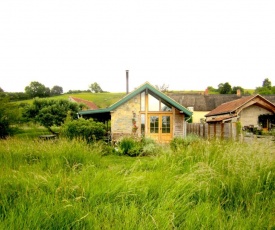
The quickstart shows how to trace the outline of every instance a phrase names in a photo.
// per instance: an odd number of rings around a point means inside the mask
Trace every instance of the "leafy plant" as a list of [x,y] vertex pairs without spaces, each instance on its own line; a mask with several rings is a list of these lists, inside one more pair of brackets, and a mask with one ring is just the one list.
[[77,118],[77,112],[79,111],[79,107],[77,103],[74,103],[64,99],[57,100],[49,99],[42,99],[36,98],[33,102],[33,104],[25,107],[23,113],[23,117],[24,117],[26,121],[32,121],[40,124],[47,128],[47,129],[52,132],[54,131],[50,128],[53,126],[61,126],[64,122],[67,116],[68,112],[70,112],[72,118]]
[[19,120],[20,114],[19,107],[9,101],[9,97],[2,93],[1,92],[0,99],[0,139],[5,138],[10,135],[12,135],[16,128],[13,125]]
[[77,138],[85,140],[88,142],[93,142],[97,140],[102,140],[107,132],[103,123],[94,121],[93,119],[89,119],[87,120],[83,118],[78,118],[80,119],[69,121],[67,121],[62,127],[61,131],[61,135],[62,135],[69,138],[70,139],[77,139]]
[[200,140],[199,136],[195,135],[191,134],[193,135],[188,135],[188,136],[184,138],[182,137],[177,137],[173,138],[171,142],[170,143],[170,147],[173,151],[177,151],[185,148],[192,143],[197,142]]
[[121,139],[118,143],[118,151],[121,155],[138,156],[143,156],[154,155],[159,151],[159,147],[157,143],[152,139],[148,138],[138,138],[134,136],[129,136]]
[[133,156],[137,156],[141,153],[142,149],[142,147],[141,142],[136,140],[135,138],[131,137],[123,137],[118,143],[118,150],[120,154],[125,155]]

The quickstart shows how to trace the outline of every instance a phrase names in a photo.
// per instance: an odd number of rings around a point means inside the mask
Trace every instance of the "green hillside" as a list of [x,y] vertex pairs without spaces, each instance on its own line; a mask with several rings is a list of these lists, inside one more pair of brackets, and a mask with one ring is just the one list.
[[[70,96],[94,102],[99,108],[105,108],[110,106],[118,101],[126,95],[125,93],[94,93],[84,92],[84,93],[64,94],[57,96],[51,97],[48,99],[68,99]],[[192,91],[169,91],[169,93],[177,93],[196,94],[203,94],[203,91],[196,91],[190,90]],[[32,99],[29,100],[19,101],[15,103],[30,103],[34,100]],[[249,94],[253,94],[254,91],[251,89],[246,89],[245,92]],[[216,93],[210,92],[210,94],[218,94]]]
[[115,103],[119,100],[124,96],[125,96],[125,93],[81,93],[77,94],[65,94],[55,97],[57,99],[63,98],[64,99],[68,99],[70,96],[94,102],[99,108],[105,108]]
[[[86,100],[94,102],[99,108],[105,108],[115,103],[119,100],[124,96],[125,96],[125,93],[90,93],[86,92],[88,93],[67,94],[65,94],[48,98],[49,99],[69,99],[70,96]],[[16,102],[17,103],[30,103],[34,100],[32,99],[28,100],[27,100]]]

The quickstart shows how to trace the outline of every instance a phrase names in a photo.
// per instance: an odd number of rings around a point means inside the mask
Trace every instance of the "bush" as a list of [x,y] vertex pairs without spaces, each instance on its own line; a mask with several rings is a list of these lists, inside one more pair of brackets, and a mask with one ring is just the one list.
[[184,138],[182,137],[177,137],[173,138],[173,139],[170,143],[170,147],[173,151],[177,151],[185,148],[192,143],[197,142],[201,139],[196,135],[189,135]]
[[100,122],[96,122],[92,119],[84,120],[86,119],[81,118],[80,119],[71,121],[67,121],[62,127],[61,131],[61,135],[62,135],[70,139],[77,138],[83,139],[87,141],[89,144],[89,142],[93,142],[97,140],[102,140],[105,136],[106,132],[104,124]]
[[119,154],[124,155],[135,156],[139,156],[152,155],[156,154],[159,148],[158,147],[158,146],[154,140],[147,138],[143,138],[139,139],[132,137],[123,137],[118,143],[118,150]]
[[9,123],[7,120],[3,119],[1,119],[0,122],[0,138],[2,139],[8,136],[10,132],[10,128]]
[[118,143],[118,150],[119,154],[123,155],[136,156],[140,155],[142,148],[141,142],[137,140],[132,137],[123,137]]
[[19,118],[20,114],[18,106],[12,103],[10,103],[9,98],[9,97],[2,93],[2,95],[0,92],[0,139],[3,139],[13,134],[15,125]]

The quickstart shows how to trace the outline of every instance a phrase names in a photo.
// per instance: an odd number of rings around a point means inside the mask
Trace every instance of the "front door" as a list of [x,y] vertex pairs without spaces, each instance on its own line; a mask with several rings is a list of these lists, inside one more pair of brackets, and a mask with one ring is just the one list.
[[148,123],[147,126],[148,128],[147,133],[149,137],[159,142],[161,142],[163,143],[171,141],[172,137],[172,114],[148,114],[148,120],[147,118]]

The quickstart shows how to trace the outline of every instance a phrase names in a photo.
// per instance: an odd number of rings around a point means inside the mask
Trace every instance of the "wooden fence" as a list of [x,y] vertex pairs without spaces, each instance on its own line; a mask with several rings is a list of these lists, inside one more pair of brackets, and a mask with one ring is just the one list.
[[204,138],[209,139],[213,138],[230,139],[237,139],[237,132],[236,123],[190,123],[186,123],[186,133],[187,135],[191,134],[195,134]]

